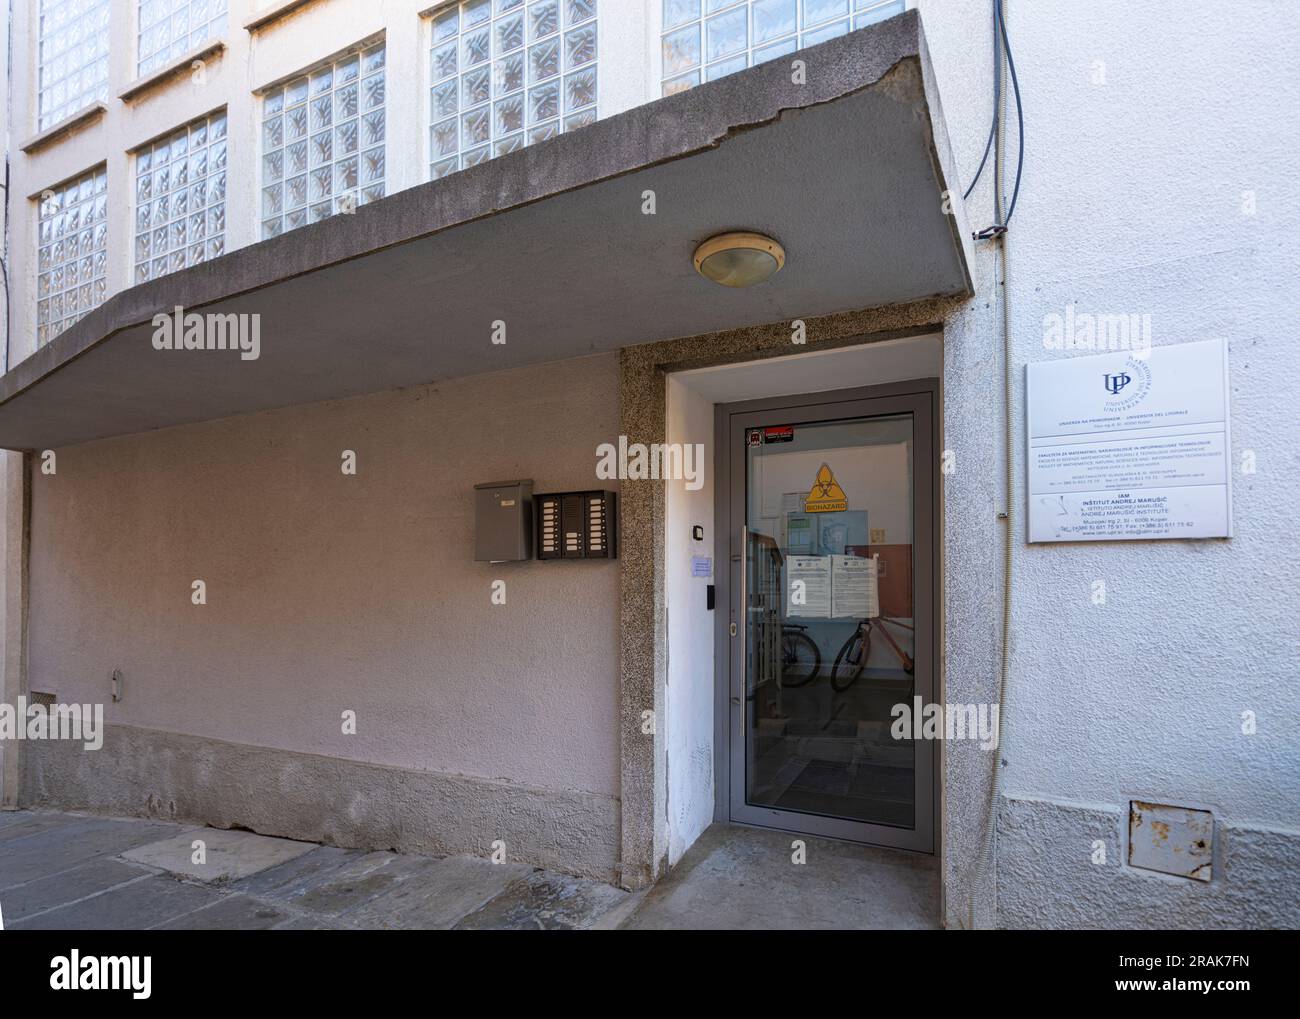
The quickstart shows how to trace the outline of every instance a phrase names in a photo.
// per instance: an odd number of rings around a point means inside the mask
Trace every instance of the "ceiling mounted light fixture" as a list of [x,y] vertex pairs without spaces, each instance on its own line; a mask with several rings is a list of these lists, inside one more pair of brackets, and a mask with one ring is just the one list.
[[764,235],[748,232],[731,232],[712,237],[701,244],[695,252],[693,260],[696,270],[707,279],[725,286],[740,288],[752,286],[766,281],[783,267],[785,260],[785,250],[777,241]]

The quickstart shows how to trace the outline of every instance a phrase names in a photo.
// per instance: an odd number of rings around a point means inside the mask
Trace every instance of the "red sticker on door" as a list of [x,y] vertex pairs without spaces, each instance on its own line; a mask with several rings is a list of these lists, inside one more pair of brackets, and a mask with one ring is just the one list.
[[764,428],[763,433],[763,442],[770,443],[789,442],[793,440],[793,426],[774,426]]

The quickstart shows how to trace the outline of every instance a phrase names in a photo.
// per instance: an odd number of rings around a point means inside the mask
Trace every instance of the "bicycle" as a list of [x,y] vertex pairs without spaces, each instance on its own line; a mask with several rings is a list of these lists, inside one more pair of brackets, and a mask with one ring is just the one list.
[[796,624],[782,624],[781,653],[782,672],[781,677],[781,686],[792,688],[802,687],[810,683],[818,676],[821,664],[820,653],[816,643],[805,632],[807,627]]
[[861,620],[857,628],[840,649],[833,665],[830,680],[832,688],[837,692],[844,692],[860,677],[870,654],[872,630],[877,627],[887,643],[902,663],[904,671],[910,675],[914,673],[915,662],[898,644],[884,626],[885,622],[914,632],[914,627],[897,619],[880,616]]

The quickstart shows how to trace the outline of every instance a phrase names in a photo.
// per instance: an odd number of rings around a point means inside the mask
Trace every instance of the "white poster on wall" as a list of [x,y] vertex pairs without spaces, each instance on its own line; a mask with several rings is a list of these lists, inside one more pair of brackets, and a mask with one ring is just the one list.
[[880,616],[878,585],[878,560],[874,557],[870,558],[841,555],[832,555],[832,599],[831,616],[835,618],[847,618],[864,619]]
[[1027,366],[1028,506],[1028,540],[1032,542],[1231,537],[1231,498],[1229,480],[1229,405],[1226,343],[1220,339],[1152,348],[1145,358],[1129,351],[1032,363]]
[[786,617],[825,618],[830,617],[832,582],[831,558],[827,556],[788,556],[786,560]]

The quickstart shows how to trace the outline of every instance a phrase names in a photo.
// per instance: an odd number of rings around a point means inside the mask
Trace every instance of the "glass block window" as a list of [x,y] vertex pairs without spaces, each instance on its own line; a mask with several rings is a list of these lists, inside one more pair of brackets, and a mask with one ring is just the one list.
[[93,103],[108,98],[108,57],[110,6],[109,0],[39,0],[39,67],[38,130],[43,130],[69,117]]
[[225,251],[227,168],[227,127],[225,111],[195,121],[137,151],[135,156],[136,184],[134,259],[136,284],[220,255]]
[[385,185],[385,46],[381,43],[322,66],[266,94],[263,99],[261,216],[264,239],[384,197]]
[[143,75],[164,66],[202,43],[223,33],[227,26],[228,0],[138,0],[138,26],[137,49],[138,74]]
[[432,17],[430,128],[430,172],[433,179],[597,120],[597,1],[588,0],[460,0]]
[[904,12],[906,0],[662,0],[662,92],[669,95],[777,57]]
[[106,217],[107,211],[107,177],[105,167],[100,167],[44,193],[38,207],[37,306],[37,344],[42,346],[104,301],[107,295]]

